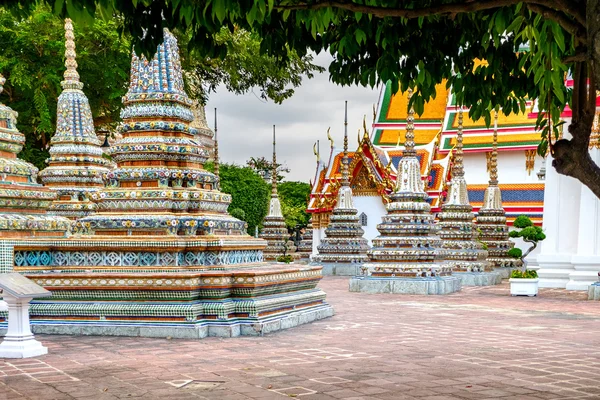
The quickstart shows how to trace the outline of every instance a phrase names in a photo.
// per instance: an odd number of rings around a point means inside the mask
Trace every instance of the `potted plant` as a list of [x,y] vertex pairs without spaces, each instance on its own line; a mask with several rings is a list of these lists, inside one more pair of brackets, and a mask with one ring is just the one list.
[[537,246],[538,242],[543,241],[546,237],[541,228],[534,225],[529,217],[522,215],[515,220],[513,225],[516,229],[510,232],[509,235],[512,238],[520,238],[525,242],[531,244],[530,248],[523,254],[522,250],[518,248],[511,249],[508,254],[513,257],[520,258],[523,264],[523,270],[517,269],[513,270],[509,279],[511,295],[514,296],[520,295],[533,296],[537,296],[538,292],[538,285],[539,279],[536,271],[531,270],[527,270],[527,263],[525,259]]

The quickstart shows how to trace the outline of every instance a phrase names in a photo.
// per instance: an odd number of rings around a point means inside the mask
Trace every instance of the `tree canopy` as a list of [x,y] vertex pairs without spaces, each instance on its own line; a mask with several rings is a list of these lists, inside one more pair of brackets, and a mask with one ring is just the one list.
[[[0,41],[2,48],[0,55],[0,71],[7,79],[4,90],[11,108],[19,112],[18,128],[26,135],[26,145],[20,157],[33,163],[40,168],[44,169],[48,143],[55,130],[57,98],[61,91],[60,84],[64,70],[64,21],[46,4],[31,5],[31,14],[19,12],[15,2],[0,1]],[[291,96],[304,78],[310,78],[322,68],[313,64],[313,55],[299,56],[293,51],[289,50],[287,62],[283,64],[274,57],[260,53],[260,39],[257,34],[239,29],[230,31],[223,27],[215,36],[215,40],[228,51],[224,58],[212,58],[202,54],[189,45],[192,30],[178,29],[174,31],[179,40],[188,94],[204,105],[209,94],[222,84],[230,91],[240,94],[256,89],[259,97],[280,103]],[[126,92],[129,79],[132,39],[124,28],[124,18],[118,17],[108,19],[96,18],[90,21],[78,19],[79,23],[75,28],[78,70],[85,85],[84,90],[89,100],[96,127],[113,128],[120,119],[121,98]]]
[[310,216],[306,211],[311,188],[309,184],[304,182],[286,181],[278,185],[278,193],[281,200],[282,212],[284,215],[286,224],[288,228],[294,228],[299,225],[302,226],[307,226]]
[[[524,110],[527,99],[536,99],[539,110],[538,126],[542,133],[539,153],[543,155],[548,151],[552,154],[557,171],[580,180],[600,198],[600,167],[594,163],[588,151],[598,86],[600,81],[600,0],[257,0],[240,2],[233,0],[69,0],[45,0],[60,15],[84,21],[94,18],[97,12],[106,17],[118,15],[123,18],[123,31],[134,37],[137,48],[151,54],[162,39],[161,27],[189,29],[192,35],[190,43],[204,56],[225,58],[228,48],[217,40],[222,29],[242,29],[260,35],[260,52],[286,60],[291,49],[301,56],[313,51],[329,50],[335,58],[328,70],[333,81],[342,84],[374,85],[390,80],[394,88],[415,90],[411,101],[417,113],[421,113],[427,100],[435,96],[435,85],[446,80],[456,94],[457,104],[470,107],[469,114],[473,119],[484,118],[489,123],[492,111],[500,109],[507,114]],[[568,103],[572,110],[571,139],[561,138],[560,116]],[[0,4],[10,4],[14,13],[29,14],[36,0],[0,0]],[[564,84],[567,73],[573,80],[572,91]],[[485,61],[476,67],[476,60]]]

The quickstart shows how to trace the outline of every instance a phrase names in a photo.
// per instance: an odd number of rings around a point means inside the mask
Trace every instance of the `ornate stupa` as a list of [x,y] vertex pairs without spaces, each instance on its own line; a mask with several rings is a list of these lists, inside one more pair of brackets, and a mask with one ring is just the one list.
[[284,255],[289,255],[298,260],[299,254],[295,253],[296,249],[294,245],[293,241],[289,240],[289,235],[282,212],[280,202],[277,191],[277,175],[276,152],[276,147],[275,124],[273,127],[273,161],[271,177],[271,196],[268,213],[264,219],[263,224],[263,228],[260,237],[266,240],[268,244],[263,252],[265,261],[277,261],[277,258]]
[[312,240],[313,232],[312,219],[310,219],[302,235],[302,239],[298,245],[296,252],[300,255],[300,260],[309,261],[312,253],[313,248],[313,244]]
[[[50,236],[61,237],[69,233],[71,226],[71,220],[60,217],[46,215],[47,209],[57,197],[55,192],[37,183],[38,168],[29,163],[17,158],[17,154],[21,151],[25,142],[25,136],[19,132],[16,126],[18,113],[0,102],[0,235],[3,239]],[[0,95],[3,91],[3,85],[7,80],[0,74]],[[1,267],[0,272],[6,272]]]
[[[212,133],[214,132],[209,128],[207,121],[206,115],[205,106],[197,100],[193,100],[191,109],[194,116],[194,118],[189,127],[196,129],[197,134],[196,137],[200,144],[208,148],[212,148],[216,139],[215,136],[216,132]],[[216,114],[215,115],[215,122],[216,120]]]
[[509,229],[507,225],[506,216],[502,203],[501,191],[498,185],[497,154],[497,135],[498,113],[496,112],[494,116],[494,123],[493,144],[490,161],[490,177],[489,184],[484,193],[484,202],[478,213],[476,220],[476,225],[479,232],[479,240],[486,245],[488,253],[488,260],[495,269],[500,272],[503,278],[508,278],[510,269],[521,266],[522,262],[518,259],[509,256],[508,252],[514,247],[514,243],[509,239]]
[[463,285],[475,286],[498,284],[502,282],[499,274],[494,272],[487,259],[488,254],[483,244],[477,240],[477,234],[472,207],[469,202],[463,164],[463,113],[460,109],[458,116],[458,127],[454,152],[454,160],[451,171],[452,176],[446,200],[442,206],[441,211],[438,215],[440,228],[439,235],[442,239],[442,246],[446,251],[446,263],[452,267],[455,276],[459,277]]
[[[23,274],[52,292],[52,297],[32,301],[30,318],[35,333],[49,333],[194,338],[218,336],[260,335],[333,315],[333,310],[325,301],[325,293],[316,286],[322,277],[320,266],[264,264],[262,252],[267,242],[246,234],[245,223],[226,214],[231,197],[217,190],[218,176],[205,170],[202,166],[211,153],[198,139],[199,134],[190,124],[194,118],[189,97],[184,90],[176,38],[165,29],[163,41],[152,60],[133,55],[130,89],[124,99],[122,137],[110,149],[118,168],[107,173],[107,187],[95,193],[99,211],[76,221],[78,233],[68,239],[14,241],[0,247],[3,262],[0,266]],[[5,323],[0,315],[0,328]]]
[[382,223],[376,227],[381,234],[372,240],[373,247],[368,253],[370,261],[362,267],[363,276],[352,277],[350,281],[350,291],[381,293],[430,294],[445,294],[458,291],[461,287],[460,279],[452,276],[452,268],[443,262],[445,255],[440,237],[437,236],[430,204],[426,201],[428,197],[421,178],[419,161],[414,147],[414,110],[410,107],[408,114],[403,154],[398,166],[398,176],[394,191],[390,196],[391,201],[386,205],[387,214],[382,218]]
[[57,108],[57,125],[56,132],[51,141],[50,158],[46,160],[50,166],[39,173],[44,184],[54,190],[58,196],[49,209],[48,213],[73,218],[79,218],[93,213],[97,205],[91,201],[91,194],[103,187],[103,175],[107,173],[110,161],[103,157],[103,151],[95,132],[91,111],[88,100],[82,89],[84,85],[80,80],[77,67],[73,27],[71,20],[65,19],[65,62],[66,70],[64,74],[64,79],[61,83],[63,90],[58,99]]
[[117,168],[107,173],[107,187],[93,195],[98,204],[97,214],[79,221],[79,227],[85,233],[104,233],[112,235],[181,235],[192,236],[218,233],[232,235],[245,234],[245,223],[228,215],[226,211],[231,199],[230,195],[218,191],[218,176],[204,169],[203,164],[210,158],[211,149],[202,145],[198,139],[199,133],[191,124],[195,117],[191,107],[193,103],[185,92],[176,38],[169,32],[165,30],[165,40],[151,62],[133,53],[129,91],[123,98],[124,108],[121,113],[123,121],[120,127],[121,138],[109,150],[113,160],[117,163]]
[[316,265],[323,265],[323,275],[340,275],[351,276],[358,275],[363,264],[369,261],[367,254],[369,249],[368,242],[363,236],[364,232],[361,226],[357,210],[353,204],[353,195],[349,180],[348,163],[349,165],[348,150],[347,111],[347,101],[345,107],[344,134],[344,155],[342,159],[342,180],[337,196],[337,202],[330,217],[330,221],[325,231],[326,237],[322,239],[318,247],[318,254],[314,256],[312,261]]

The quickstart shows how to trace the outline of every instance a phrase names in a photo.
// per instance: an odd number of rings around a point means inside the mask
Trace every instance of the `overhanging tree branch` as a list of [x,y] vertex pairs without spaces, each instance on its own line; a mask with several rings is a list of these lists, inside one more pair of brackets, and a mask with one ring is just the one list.
[[552,20],[556,22],[564,28],[568,32],[573,36],[577,38],[582,42],[586,42],[587,38],[585,32],[585,27],[581,25],[575,21],[567,17],[565,14],[547,7],[536,4],[527,4],[527,7],[533,12],[542,15],[546,19]]

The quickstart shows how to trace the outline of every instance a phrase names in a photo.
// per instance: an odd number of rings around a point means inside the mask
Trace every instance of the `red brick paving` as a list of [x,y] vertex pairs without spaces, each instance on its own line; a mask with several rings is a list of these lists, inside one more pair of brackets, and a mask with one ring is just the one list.
[[600,303],[586,300],[584,293],[542,289],[538,298],[509,297],[507,284],[490,288],[464,288],[462,292],[447,296],[368,295],[348,292],[346,278],[327,277],[321,284],[337,314],[332,318],[263,337],[247,337],[231,339],[209,338],[197,341],[136,338],[101,337],[37,336],[49,348],[50,354],[36,359],[0,360],[0,399],[221,399],[271,399],[298,398],[308,400],[409,399],[432,400],[468,399],[600,399]]

